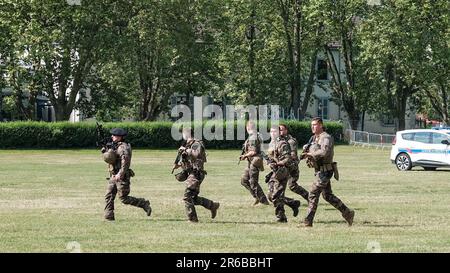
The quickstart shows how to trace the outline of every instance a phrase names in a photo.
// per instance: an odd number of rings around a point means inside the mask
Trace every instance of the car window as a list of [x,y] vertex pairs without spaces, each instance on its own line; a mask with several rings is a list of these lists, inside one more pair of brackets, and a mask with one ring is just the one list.
[[448,137],[446,135],[437,133],[433,133],[432,136],[432,144],[442,144],[440,143],[444,140],[448,140]]
[[418,132],[414,134],[414,141],[424,143],[431,143],[431,133],[425,132]]
[[402,138],[405,140],[412,141],[414,138],[414,133],[404,133],[403,135],[402,133]]

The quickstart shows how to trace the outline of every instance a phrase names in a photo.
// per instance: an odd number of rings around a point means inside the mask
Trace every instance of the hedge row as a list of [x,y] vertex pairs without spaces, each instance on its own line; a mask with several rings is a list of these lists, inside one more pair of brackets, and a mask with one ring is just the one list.
[[[91,148],[95,147],[97,136],[95,123],[87,122],[78,123],[60,122],[55,123],[35,122],[2,122],[0,125],[0,148],[82,148]],[[116,127],[121,127],[128,131],[127,141],[131,143],[133,147],[158,148],[174,148],[179,146],[180,142],[171,138],[172,122],[123,122],[121,123],[103,123],[104,133],[109,137],[109,129]],[[301,145],[307,142],[311,134],[310,122],[286,121],[292,135],[295,136]],[[220,124],[216,123],[216,132],[220,132],[219,125],[224,126],[222,135],[225,140],[205,140],[205,143],[208,148],[240,148],[244,140],[226,140],[226,124]],[[342,124],[335,122],[329,122],[325,124],[327,131],[333,135],[337,141],[341,139],[343,129]],[[234,135],[236,136],[237,126],[243,124],[237,121],[234,125]],[[266,126],[270,129],[270,123]],[[207,122],[205,125],[212,124]]]

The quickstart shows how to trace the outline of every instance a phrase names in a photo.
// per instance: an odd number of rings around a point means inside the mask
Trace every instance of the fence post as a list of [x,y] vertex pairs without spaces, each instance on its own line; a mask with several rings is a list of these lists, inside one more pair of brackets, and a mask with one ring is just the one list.
[[371,133],[367,132],[367,144],[369,148],[370,146],[370,134]]

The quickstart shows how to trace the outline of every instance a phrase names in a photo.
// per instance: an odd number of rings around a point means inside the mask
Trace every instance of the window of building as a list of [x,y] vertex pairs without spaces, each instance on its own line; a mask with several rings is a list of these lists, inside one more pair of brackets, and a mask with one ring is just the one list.
[[329,102],[328,98],[320,98],[318,99],[317,110],[317,116],[320,117],[325,120],[329,119],[328,114],[329,110],[328,108]]
[[384,117],[383,115],[382,121],[382,125],[385,126],[395,126],[395,121],[393,117],[389,115],[385,115]]
[[326,61],[321,59],[318,59],[317,64],[317,79],[320,80],[328,80],[328,67]]

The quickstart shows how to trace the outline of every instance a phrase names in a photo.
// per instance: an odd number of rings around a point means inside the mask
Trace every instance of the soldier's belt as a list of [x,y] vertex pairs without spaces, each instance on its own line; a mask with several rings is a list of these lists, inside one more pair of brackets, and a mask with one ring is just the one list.
[[337,162],[332,162],[334,163],[324,164],[317,169],[315,170],[318,171],[324,172],[329,171],[333,171],[335,179],[338,180],[339,180],[339,173],[337,165]]
[[328,171],[333,171],[333,166],[330,162],[330,164],[324,164],[320,166],[319,166],[318,170],[323,172]]

